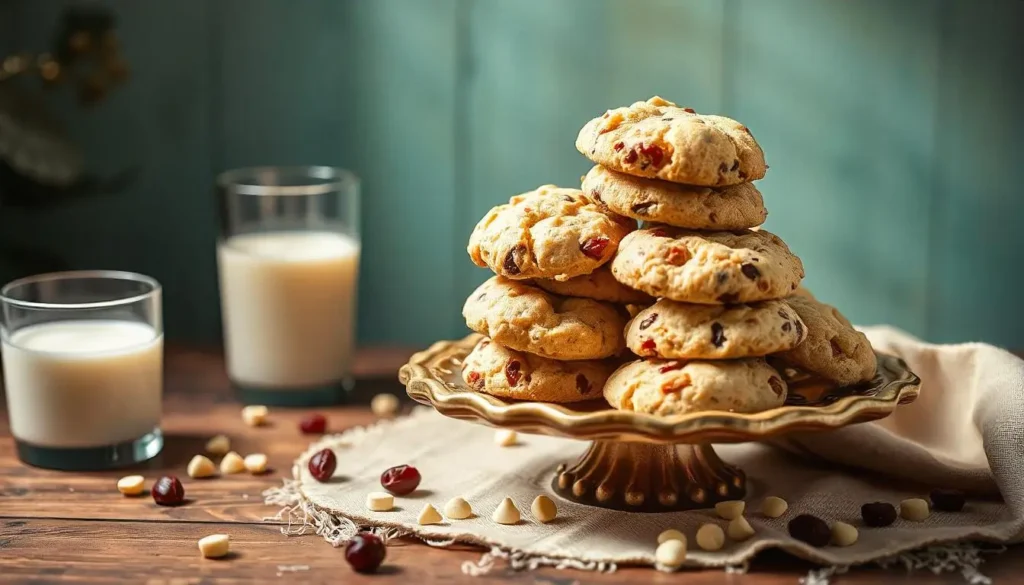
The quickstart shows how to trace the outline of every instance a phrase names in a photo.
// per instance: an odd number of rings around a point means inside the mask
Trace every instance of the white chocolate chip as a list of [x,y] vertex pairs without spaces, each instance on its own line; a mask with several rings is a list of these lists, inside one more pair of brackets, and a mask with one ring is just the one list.
[[512,446],[516,444],[518,439],[517,433],[515,431],[506,429],[500,429],[495,431],[494,440],[497,445],[504,447]]
[[399,408],[399,401],[397,397],[389,393],[382,393],[374,396],[371,402],[371,410],[374,415],[383,418],[389,418],[395,415]]
[[538,495],[532,503],[531,508],[532,514],[537,521],[545,524],[554,520],[557,515],[557,509],[555,503],[548,497],[544,495]]
[[748,539],[756,533],[744,516],[739,516],[732,520],[727,527],[727,534],[731,540],[742,541]]
[[685,541],[674,539],[670,539],[659,544],[655,552],[655,558],[657,563],[667,568],[674,569],[678,568],[684,564],[686,557],[687,550]]
[[255,454],[251,454],[246,456],[243,461],[245,469],[254,474],[264,473],[266,471],[268,460],[266,455],[261,453],[257,453]]
[[718,525],[709,523],[701,526],[696,533],[696,541],[698,546],[702,549],[708,551],[718,551],[724,546],[725,540],[725,535],[722,529]]
[[374,511],[383,512],[392,510],[394,506],[394,498],[392,494],[384,492],[372,492],[367,495],[366,501],[366,505],[369,510]]
[[858,532],[855,527],[845,522],[838,521],[833,524],[831,531],[831,540],[834,545],[843,547],[853,545],[858,539]]
[[248,425],[254,427],[263,425],[268,417],[269,411],[267,407],[262,405],[251,405],[243,408],[242,411],[242,417],[244,422]]
[[190,461],[187,467],[187,472],[190,477],[196,479],[210,477],[216,474],[216,467],[210,459],[203,455],[195,455]]
[[140,495],[144,489],[144,478],[140,475],[133,475],[120,478],[117,483],[117,488],[120,493],[127,496],[133,496]]
[[742,515],[745,509],[745,502],[741,500],[733,500],[716,503],[715,506],[715,512],[722,518],[728,520],[733,520]]
[[900,514],[902,518],[912,521],[922,521],[926,519],[930,516],[929,504],[926,500],[918,498],[910,498],[902,501],[900,505]]
[[472,508],[468,502],[464,498],[458,497],[454,497],[446,503],[444,510],[445,517],[457,520],[468,519],[473,515]]
[[679,540],[685,543],[687,540],[685,534],[675,529],[667,529],[659,534],[657,541],[659,545],[669,540]]
[[230,451],[230,439],[225,435],[221,434],[210,439],[206,444],[205,448],[206,452],[212,455],[219,456],[224,455]]
[[436,508],[430,504],[428,502],[419,514],[417,522],[421,525],[431,525],[443,522],[443,518]]
[[497,523],[507,525],[513,525],[518,523],[521,518],[520,512],[513,502],[509,497],[505,497],[496,509],[492,515],[492,520]]
[[233,474],[240,473],[246,469],[243,458],[236,452],[231,451],[223,457],[220,463],[220,471],[224,474]]
[[226,556],[230,550],[230,539],[228,535],[224,534],[214,534],[204,537],[198,541],[198,547],[203,557],[208,558],[218,558]]
[[788,510],[788,503],[782,498],[774,496],[768,496],[763,501],[760,508],[761,514],[769,518],[777,518],[783,515]]

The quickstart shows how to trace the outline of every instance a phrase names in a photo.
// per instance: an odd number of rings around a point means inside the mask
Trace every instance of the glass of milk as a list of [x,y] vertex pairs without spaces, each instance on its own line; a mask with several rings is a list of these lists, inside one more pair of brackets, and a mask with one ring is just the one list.
[[160,427],[162,388],[163,339],[160,283],[141,274],[113,271],[77,271],[38,275],[17,280],[0,289],[0,338],[8,414],[19,458],[30,465],[63,470],[98,470],[134,464],[155,457],[164,446]]
[[262,167],[230,170],[217,177],[222,229],[217,252],[227,372],[242,401],[248,404],[307,406],[342,402],[346,388],[350,385],[356,325],[357,282],[360,252],[359,225],[360,183],[351,172],[328,167]]

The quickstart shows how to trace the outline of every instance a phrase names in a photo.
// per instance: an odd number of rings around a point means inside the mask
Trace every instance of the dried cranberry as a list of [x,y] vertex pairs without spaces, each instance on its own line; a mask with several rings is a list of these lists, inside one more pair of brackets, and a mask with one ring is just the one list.
[[760,272],[755,265],[749,263],[745,263],[741,265],[741,271],[745,276],[751,280],[756,280],[760,276]]
[[658,318],[658,314],[654,313],[649,316],[641,321],[639,325],[639,330],[644,330],[650,327]]
[[643,342],[641,346],[641,350],[648,352],[652,354],[656,353],[656,342],[652,339],[648,339]]
[[615,151],[620,151],[624,147],[624,143],[620,141],[615,143],[613,147]]
[[646,157],[655,168],[660,168],[664,162],[664,153],[663,149],[656,145],[651,145],[645,146],[641,143],[639,147],[640,152]]
[[521,367],[521,363],[516,360],[510,360],[505,367],[505,375],[510,386],[516,386],[519,382],[522,376]]
[[304,434],[322,434],[325,432],[327,422],[326,418],[323,414],[315,413],[307,416],[300,421],[299,425],[300,431]]
[[632,164],[636,162],[639,158],[636,150],[630,150],[624,158],[624,162],[628,164]]
[[802,514],[792,519],[788,524],[788,530],[791,536],[812,546],[819,547],[824,547],[829,543],[831,536],[831,531],[826,522],[815,516],[808,514]]
[[176,506],[183,503],[185,494],[184,489],[180,481],[175,476],[161,476],[153,485],[151,489],[151,495],[156,504],[163,506]]
[[610,241],[608,238],[600,237],[592,238],[586,240],[580,245],[580,249],[584,255],[594,259],[601,259],[604,252]]
[[578,374],[576,377],[576,387],[580,394],[587,394],[591,391],[592,387],[588,379],[582,374]]
[[482,381],[480,373],[475,371],[472,371],[467,374],[467,381],[474,387],[482,386]]
[[322,483],[329,481],[333,475],[336,468],[337,462],[336,456],[332,450],[325,448],[314,454],[309,460],[307,466],[309,472],[316,480]]
[[659,373],[665,373],[676,370],[682,369],[683,363],[679,361],[671,361],[664,365],[659,368]]
[[392,494],[402,496],[412,493],[419,485],[421,481],[421,475],[415,467],[407,465],[400,465],[387,469],[381,476],[381,483],[382,487]]
[[355,571],[362,573],[370,573],[375,572],[385,559],[386,553],[386,548],[381,538],[375,535],[363,532],[356,535],[347,544],[345,550],[345,559]]
[[669,237],[668,233],[665,229],[659,228],[653,229],[648,232],[654,236],[658,237],[665,238]]
[[691,256],[686,248],[677,247],[673,247],[668,250],[666,259],[669,263],[676,266],[680,266],[687,263],[691,258]]
[[775,376],[769,376],[768,383],[772,390],[776,395],[777,397],[781,397],[784,392],[784,388],[781,379]]
[[683,108],[684,112],[692,114],[695,114],[696,112],[694,109],[690,108],[686,107],[688,108]]
[[711,342],[716,347],[721,347],[727,339],[724,334],[724,327],[718,322],[713,322],[711,326]]

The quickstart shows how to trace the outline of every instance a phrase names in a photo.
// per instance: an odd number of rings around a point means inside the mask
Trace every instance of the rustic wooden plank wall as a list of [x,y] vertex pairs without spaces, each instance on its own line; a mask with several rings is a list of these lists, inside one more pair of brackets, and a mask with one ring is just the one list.
[[[364,177],[364,240],[359,337],[365,342],[423,343],[463,333],[460,308],[467,291],[487,276],[465,256],[465,240],[477,218],[491,205],[542,183],[576,184],[589,165],[572,147],[576,129],[608,107],[658,94],[705,111],[723,112],[749,124],[764,147],[771,169],[762,186],[770,212],[767,227],[783,236],[805,260],[808,287],[861,323],[888,322],[935,341],[978,339],[1024,347],[1024,312],[1016,298],[1024,283],[1018,255],[1024,241],[1018,226],[1024,202],[1010,176],[1020,165],[1024,140],[1021,4],[1013,0],[862,0],[697,0],[677,1],[545,0],[315,0],[298,4],[277,0],[167,3],[108,0],[121,16],[123,41],[135,74],[130,85],[88,116],[67,107],[65,113],[100,168],[141,160],[144,174],[130,192],[61,210],[44,218],[0,218],[0,227],[27,241],[44,242],[79,266],[119,267],[152,273],[166,283],[168,333],[172,338],[218,341],[212,181],[216,171],[241,164],[312,163],[348,166]],[[8,0],[15,46],[35,47],[48,40],[53,20],[67,1]]]

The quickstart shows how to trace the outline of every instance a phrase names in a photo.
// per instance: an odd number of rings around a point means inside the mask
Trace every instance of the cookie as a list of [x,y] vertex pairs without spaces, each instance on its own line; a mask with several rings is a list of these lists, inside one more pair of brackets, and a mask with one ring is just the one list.
[[623,239],[618,253],[612,263],[612,271],[617,281],[656,297],[699,304],[730,304],[782,298],[795,292],[804,274],[803,265],[781,239],[768,231],[698,232],[665,226],[656,226],[633,232]]
[[801,285],[793,292],[793,296],[799,296],[810,299],[815,300],[814,294],[802,285]]
[[746,357],[758,357],[794,348],[804,340],[806,333],[804,324],[798,315],[785,301],[771,300],[748,304],[726,305],[700,305],[663,299],[635,315],[626,328],[626,343],[630,350],[640,356],[682,359],[722,359]]
[[784,405],[788,388],[779,373],[759,357],[737,360],[712,361],[659,360],[655,359],[633,361],[619,368],[609,377],[604,386],[604,395],[609,404],[616,409],[667,416],[703,411],[724,411],[745,413],[762,411]]
[[877,366],[876,357],[869,341],[865,335],[853,328],[850,322],[834,307],[804,296],[792,296],[786,300],[804,322],[807,330],[807,338],[803,343],[793,349],[777,354],[782,361],[842,385],[849,385],[870,380],[875,376]]
[[587,298],[615,303],[630,304],[650,304],[654,302],[653,298],[646,294],[626,286],[616,280],[612,274],[608,265],[604,265],[590,274],[574,277],[564,281],[559,281],[551,279],[537,279],[532,282],[544,290],[554,293],[567,296]]
[[611,110],[587,123],[581,130],[576,141],[576,148],[593,162],[626,174],[700,186],[721,186],[734,185],[763,178],[767,169],[763,153],[747,127],[729,118],[712,115],[702,115],[689,108],[682,108],[659,97],[654,97],[646,101]]
[[497,274],[516,280],[539,278],[562,280],[592,272],[612,258],[622,237],[637,227],[635,220],[611,214],[577,190],[546,185],[536,190],[512,197],[509,203],[493,207],[476,226],[470,238],[468,249],[469,255],[478,266],[490,268]]
[[485,338],[479,342],[464,361],[462,377],[469,386],[480,392],[504,398],[523,400],[565,403],[601,398],[604,384],[618,362],[597,360],[559,361],[509,349]]
[[590,299],[566,297],[549,293],[528,284],[496,276],[481,284],[466,301],[463,311],[468,327],[491,338],[495,342],[510,348],[554,359],[569,360],[599,359],[618,354],[624,350],[623,330],[626,320],[625,312],[616,306]]
[[761,193],[749,182],[717,189],[631,176],[597,165],[590,170],[583,180],[581,189],[592,198],[617,214],[648,222],[659,223],[685,228],[709,230],[728,230],[757,227],[765,221],[767,214]]

